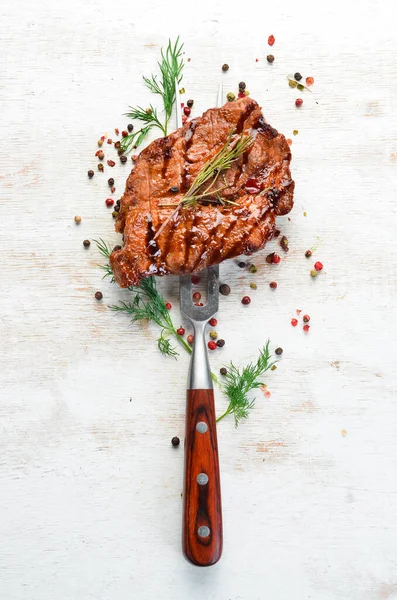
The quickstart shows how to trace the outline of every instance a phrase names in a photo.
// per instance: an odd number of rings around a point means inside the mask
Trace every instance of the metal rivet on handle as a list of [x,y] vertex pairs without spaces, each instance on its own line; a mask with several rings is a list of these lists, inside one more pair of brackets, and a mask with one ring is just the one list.
[[198,535],[203,538],[208,537],[210,533],[210,529],[206,526],[202,526],[198,528]]
[[201,473],[197,476],[196,480],[200,485],[204,485],[208,483],[208,478],[207,474],[203,473]]
[[205,433],[208,429],[208,424],[202,421],[197,423],[196,428],[199,433]]

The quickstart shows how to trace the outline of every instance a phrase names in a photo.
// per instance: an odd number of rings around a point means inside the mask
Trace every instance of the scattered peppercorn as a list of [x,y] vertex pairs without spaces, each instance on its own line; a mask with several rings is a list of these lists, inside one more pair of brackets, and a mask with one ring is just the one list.
[[128,136],[128,132],[125,130],[123,130],[122,133],[122,137],[124,138]]
[[109,187],[113,187],[114,185],[114,181],[113,177],[109,177],[108,181],[108,185]]
[[116,163],[114,162],[116,161],[111,160],[107,160],[107,162],[108,166],[113,167],[114,167]]
[[301,84],[297,84],[297,86],[296,86],[299,91],[303,91],[304,90],[304,86]]
[[187,336],[187,341],[191,346],[194,342],[194,335],[191,334]]
[[217,345],[215,341],[209,341],[207,345],[210,350],[215,350],[217,347]]
[[81,220],[81,216],[77,216],[77,214],[74,218],[74,220],[76,224],[80,224],[82,219]]
[[274,239],[275,238],[278,238],[280,234],[280,230],[276,229],[273,234]]
[[294,131],[293,129],[293,134],[294,136],[298,135],[299,131],[295,129]]
[[165,305],[167,309],[167,310],[171,310],[172,306],[171,303],[167,302]]
[[179,90],[180,94],[184,94],[185,92],[185,88],[183,87]]
[[104,172],[104,165],[102,163],[98,163],[98,169],[100,172]]
[[101,139],[99,139],[98,142],[97,141],[99,147],[101,147],[103,144],[103,140]]
[[277,282],[273,281],[269,283],[270,288],[272,289],[276,289],[278,285]]
[[282,355],[283,351],[284,350],[280,347],[279,347],[275,349],[275,354],[279,356]]
[[168,190],[172,193],[176,193],[179,192],[179,187],[177,186],[173,186]]
[[116,204],[114,208],[114,212],[118,213],[120,210],[120,206]]
[[221,367],[220,370],[220,374],[224,376],[227,375],[228,372],[226,368],[225,367]]
[[269,46],[273,46],[275,42],[275,38],[274,35],[270,35],[268,38],[268,44]]
[[250,288],[256,290],[257,288],[257,287],[256,283],[252,282],[250,284]]
[[306,77],[306,85],[310,86],[314,84],[314,78],[312,77]]
[[298,107],[302,106],[303,102],[304,101],[300,98],[298,98],[295,100],[295,104],[297,108]]
[[242,82],[239,83],[239,89],[241,90],[245,90],[246,88],[246,83],[242,81]]
[[120,162],[124,164],[125,163],[127,162],[127,156],[123,155],[121,156],[120,157]]
[[314,278],[318,276],[318,271],[314,269],[310,271],[310,274],[312,278]]
[[242,304],[245,305],[246,305],[250,304],[251,300],[250,297],[246,296],[244,296],[241,301]]
[[310,258],[312,256],[312,252],[311,250],[307,250],[305,253],[305,257],[308,258]]
[[192,108],[194,103],[194,100],[193,99],[189,99],[187,102],[187,106],[190,108]]
[[279,255],[275,253],[273,254],[273,258],[272,262],[275,264],[276,264],[280,263],[281,259]]
[[115,220],[117,217],[118,213],[115,209],[112,213],[112,216]]
[[102,300],[103,296],[102,292],[98,291],[95,294],[96,301],[97,300]]
[[97,156],[99,160],[103,160],[103,159],[105,155],[103,151],[104,150],[98,150],[95,154],[96,158]]
[[130,134],[132,132],[134,128],[133,123],[132,125],[131,123],[127,125],[127,129]]
[[224,296],[228,296],[230,294],[231,290],[230,286],[226,284],[222,284],[219,288],[219,290],[220,294]]
[[185,332],[185,329],[183,327],[179,327],[177,330],[177,334],[180,336],[183,336]]
[[224,72],[225,72],[229,70],[229,65],[225,63],[224,65],[223,63],[222,70]]
[[304,315],[303,318],[303,322],[307,323],[308,322],[310,321],[310,316],[308,315]]
[[83,245],[85,248],[89,248],[90,246],[90,240],[87,239],[83,241]]
[[276,365],[272,365],[271,370],[273,371],[277,369],[277,366]]
[[302,75],[298,72],[297,71],[294,75],[294,77],[296,81],[300,81],[302,79]]
[[233,92],[229,92],[227,95],[227,99],[229,102],[234,101],[236,97],[234,93]]
[[223,339],[218,339],[216,343],[218,347],[224,347],[225,343],[225,340]]
[[211,318],[209,321],[209,325],[212,327],[215,327],[216,326],[218,322],[216,318]]
[[115,245],[113,248],[113,252],[120,250],[121,250],[122,247],[119,245]]
[[266,56],[268,62],[271,63],[273,63],[275,59],[274,55],[270,54],[268,56],[267,54],[267,58]]
[[246,267],[246,263],[242,261],[241,261],[237,263],[239,268],[243,269],[244,268]]
[[196,302],[200,301],[201,297],[201,293],[199,292],[194,292],[193,295],[193,300]]
[[259,270],[258,269],[255,265],[252,264],[249,269],[249,270],[251,273],[255,273]]
[[191,280],[192,284],[194,285],[198,285],[200,281],[200,277],[199,277],[196,275],[192,275]]
[[297,87],[297,83],[293,80],[290,79],[289,81],[289,85],[291,88],[295,88]]
[[308,332],[310,329],[310,325],[307,325],[307,324],[303,326],[303,330],[306,332]]
[[315,270],[317,271],[321,271],[323,268],[323,264],[319,261],[317,261],[314,265]]
[[291,325],[294,327],[296,327],[298,323],[298,320],[295,318],[294,317],[291,321]]
[[191,113],[191,108],[190,108],[187,106],[185,106],[183,110],[184,113],[186,117],[189,117]]
[[171,442],[173,447],[178,447],[180,443],[180,441],[179,437],[176,436],[172,438]]
[[280,245],[283,250],[287,252],[289,251],[289,244],[288,239],[286,236],[282,236],[280,240]]
[[105,201],[107,207],[109,207],[113,206],[114,202],[115,201],[111,198],[107,198]]
[[122,142],[118,141],[114,143],[114,147],[116,148],[117,151],[120,147],[121,149],[121,143]]
[[113,144],[112,139],[108,138],[107,142],[108,144],[112,144],[112,142]]
[[93,170],[89,170],[88,173],[87,172],[89,178],[92,178],[94,176],[94,172]]
[[209,336],[212,340],[216,340],[218,336],[218,333],[215,331],[211,331],[209,334]]
[[238,98],[244,98],[246,95],[244,91],[239,91],[238,96]]

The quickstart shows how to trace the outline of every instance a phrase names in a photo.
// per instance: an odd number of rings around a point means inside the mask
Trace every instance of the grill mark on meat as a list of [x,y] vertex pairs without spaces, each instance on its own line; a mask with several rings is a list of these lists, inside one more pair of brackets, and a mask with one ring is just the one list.
[[188,158],[188,153],[189,149],[193,142],[194,134],[197,124],[195,120],[190,123],[189,128],[186,133],[184,138],[183,161],[183,170],[181,182],[181,191],[183,192],[187,191],[188,187],[186,182],[188,173],[188,169],[186,168],[186,164],[192,162]]

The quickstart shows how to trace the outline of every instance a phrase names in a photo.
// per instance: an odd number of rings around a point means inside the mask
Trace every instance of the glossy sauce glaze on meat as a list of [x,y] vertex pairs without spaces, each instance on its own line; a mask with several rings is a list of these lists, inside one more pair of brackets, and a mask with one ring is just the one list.
[[[273,235],[276,215],[286,215],[292,209],[294,184],[289,169],[291,154],[285,137],[266,123],[257,102],[247,97],[207,111],[168,136],[156,140],[141,152],[128,179],[116,222],[116,230],[123,233],[124,247],[112,253],[110,260],[116,281],[123,287],[138,285],[142,278],[154,275],[197,273],[207,267],[242,254],[249,255],[261,249]],[[226,143],[232,130],[235,134],[250,133],[255,140],[245,153],[225,173],[220,194],[224,204],[201,203],[194,207],[176,209],[205,163],[213,158]]]

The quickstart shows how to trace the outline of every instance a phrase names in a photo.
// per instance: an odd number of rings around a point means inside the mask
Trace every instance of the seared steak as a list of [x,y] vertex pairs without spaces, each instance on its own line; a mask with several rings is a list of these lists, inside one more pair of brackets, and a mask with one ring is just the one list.
[[[122,287],[139,284],[142,278],[155,275],[196,273],[205,268],[241,254],[251,254],[263,248],[274,232],[276,215],[284,215],[292,209],[294,184],[289,169],[291,154],[285,137],[266,123],[256,102],[247,97],[207,111],[168,136],[156,140],[141,152],[128,179],[116,222],[116,230],[124,234],[124,248],[113,252],[110,259],[115,278]],[[215,200],[195,206],[174,208],[181,202],[190,186],[204,165],[225,145],[232,129],[235,134],[251,133],[255,140],[248,149],[224,174],[220,195],[222,203]]]

